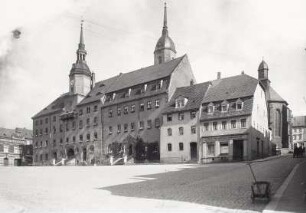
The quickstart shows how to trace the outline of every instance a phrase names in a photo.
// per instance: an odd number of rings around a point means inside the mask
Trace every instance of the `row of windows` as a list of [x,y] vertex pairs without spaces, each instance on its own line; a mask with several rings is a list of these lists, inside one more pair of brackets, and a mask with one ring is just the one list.
[[[230,122],[230,126],[229,125],[227,121],[222,121],[221,123],[217,122],[212,122],[211,125],[208,122],[204,123],[204,131],[212,131],[221,129],[224,130],[228,129],[230,127],[231,130],[232,129],[236,129],[237,127],[237,120],[231,120]],[[240,127],[242,128],[246,128],[246,119],[240,119]]]
[[302,128],[293,128],[293,132],[298,133],[296,132],[302,133]]
[[[132,88],[127,89],[124,91],[118,93],[118,94],[114,92],[114,93],[107,94],[106,98],[106,102],[114,101],[117,98],[123,98],[130,97],[132,93],[136,95],[139,95],[144,93],[149,90],[150,91],[155,91],[159,90],[163,88],[163,85],[166,85],[167,81],[161,80],[159,80],[151,84],[145,84],[140,87],[134,88],[132,91]],[[150,88],[147,87],[152,87]]]
[[[178,113],[178,120],[180,120],[180,121],[184,120],[184,112],[180,112],[182,113]],[[171,122],[173,119],[173,115],[171,114],[167,114],[167,122]],[[192,119],[196,117],[196,111],[191,111],[190,114],[190,119]]]
[[[89,106],[87,107],[86,108],[86,112],[88,115],[91,111],[91,107]],[[98,111],[98,107],[96,104],[93,108],[93,112],[97,112]],[[79,112],[79,116],[82,116],[83,114],[83,109],[80,109]]]
[[[45,147],[49,146],[49,142],[47,139],[46,141],[42,142],[44,141],[37,142],[35,143],[35,147]],[[86,135],[86,141],[88,141],[88,143],[91,139],[91,135],[92,134],[88,133]],[[94,140],[97,140],[98,139],[98,135],[97,132],[94,132],[93,137]],[[79,142],[83,142],[84,139],[82,134],[80,134],[79,137]],[[76,142],[76,136],[73,136],[72,138],[72,142]],[[66,143],[69,143],[70,142],[70,138],[68,137],[66,137]],[[59,144],[63,144],[63,138],[60,138]],[[54,148],[56,145],[56,141],[54,138],[53,143]]]
[[[178,146],[179,150],[179,151],[183,151],[184,149],[184,145],[181,141],[179,144],[179,148]],[[172,151],[172,147],[173,148],[171,143],[168,143],[167,145],[167,149],[170,153]]]
[[[120,134],[122,131],[122,126],[123,128],[123,132],[128,132],[129,130],[129,124],[127,123],[123,125],[119,124],[117,126],[117,134]],[[138,124],[138,128],[139,130],[143,130],[145,127],[145,122],[143,121],[139,121]],[[147,129],[151,129],[153,124],[152,125],[152,120],[147,120],[146,125]],[[160,120],[161,119],[157,118],[155,120],[155,128],[159,128],[160,126]],[[130,125],[130,131],[134,131],[135,129],[135,122],[131,122]],[[109,126],[109,135],[113,134],[113,127],[111,126]]]
[[6,145],[0,144],[0,154],[1,152],[5,153],[9,153],[20,154],[20,147],[18,146],[10,145]]
[[297,134],[299,135],[293,135],[293,140],[302,140],[302,134]]
[[[123,109],[123,114],[134,113],[136,109],[136,108],[135,104],[134,104],[129,107],[129,106],[117,107],[117,116],[121,116]],[[149,110],[153,109],[152,101],[147,101],[146,106],[147,110]],[[154,106],[155,108],[159,108],[160,106],[160,99],[159,101],[158,99],[154,101]],[[145,109],[145,103],[140,103],[139,106],[139,111],[144,111]],[[113,110],[111,109],[110,108],[108,113],[109,117],[113,117]]]
[[237,101],[233,103],[229,103],[226,101],[225,101],[220,104],[215,104],[215,105],[212,103],[208,104],[208,106],[203,106],[203,111],[208,113],[212,113],[216,111],[227,112],[229,111],[230,107],[233,109],[238,111],[243,109],[243,103],[239,98]]
[[[36,129],[35,134],[35,136],[42,135],[43,133],[43,129]],[[76,123],[74,120],[71,124],[72,131],[76,129]],[[96,117],[94,117],[93,124],[94,126],[98,125],[98,118]],[[79,120],[79,129],[82,129],[83,127],[83,120]],[[90,118],[87,118],[86,121],[86,126],[89,127],[90,127]],[[56,127],[54,126],[53,125],[52,130],[52,131],[54,135],[57,131]],[[66,131],[68,131],[70,130],[70,126],[68,122],[66,124]],[[63,126],[61,123],[59,127],[59,132],[63,132]],[[44,133],[47,134],[49,133],[49,130],[46,126]]]
[[[190,128],[191,134],[196,134],[196,126],[191,126],[191,130]],[[184,128],[183,127],[179,127],[178,129],[179,131],[179,135],[184,135]],[[172,136],[172,128],[168,128],[167,131],[168,136]]]
[[[37,120],[36,119],[35,124],[36,126],[41,125],[44,123],[47,124],[49,123],[49,118],[47,117],[48,118]],[[86,108],[86,112],[88,115],[91,111],[91,107],[89,106],[87,107]],[[98,111],[98,107],[96,104],[93,108],[93,112],[97,112]],[[52,120],[54,123],[57,119],[57,116],[53,115],[55,116],[52,116]],[[83,115],[83,109],[81,109],[80,108],[79,113],[80,116]]]

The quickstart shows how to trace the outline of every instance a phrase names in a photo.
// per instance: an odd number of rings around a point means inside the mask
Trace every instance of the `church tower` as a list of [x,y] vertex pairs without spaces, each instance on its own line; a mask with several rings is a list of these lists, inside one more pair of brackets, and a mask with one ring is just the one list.
[[265,88],[265,90],[268,90],[270,86],[270,81],[268,77],[268,73],[269,69],[267,64],[263,59],[258,68],[258,80],[262,83]]
[[86,96],[90,90],[93,84],[93,80],[94,76],[91,72],[86,62],[86,58],[87,52],[85,49],[84,39],[83,32],[83,22],[82,20],[81,26],[80,39],[77,51],[76,50],[77,58],[76,63],[73,64],[69,75],[69,90],[70,94],[76,94]]
[[174,43],[168,34],[167,19],[167,7],[165,2],[164,11],[164,20],[162,32],[162,36],[159,39],[156,45],[154,53],[154,63],[155,65],[169,61],[175,58],[176,54],[175,46]]

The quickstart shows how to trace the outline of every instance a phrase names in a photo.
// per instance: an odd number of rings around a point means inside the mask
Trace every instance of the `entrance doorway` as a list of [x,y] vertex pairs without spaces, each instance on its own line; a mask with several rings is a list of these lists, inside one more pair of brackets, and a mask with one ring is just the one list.
[[86,161],[87,159],[87,149],[85,148],[83,148],[83,161]]
[[237,160],[239,161],[243,160],[243,140],[233,140],[233,160]]
[[8,166],[9,164],[9,160],[6,156],[4,159],[4,166]]
[[67,152],[67,155],[68,159],[71,159],[75,157],[74,151],[71,147]]
[[197,143],[195,142],[191,142],[190,145],[190,157],[192,161],[196,161],[197,159]]
[[53,158],[56,162],[57,160],[57,152],[54,152],[53,154]]

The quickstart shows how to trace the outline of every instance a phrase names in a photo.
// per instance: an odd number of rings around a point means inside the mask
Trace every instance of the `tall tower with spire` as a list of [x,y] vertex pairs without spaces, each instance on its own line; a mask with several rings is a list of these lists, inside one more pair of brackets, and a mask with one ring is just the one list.
[[70,94],[77,94],[85,96],[91,90],[92,84],[93,75],[90,70],[86,62],[86,58],[87,52],[85,49],[83,30],[83,21],[82,19],[81,24],[80,39],[77,51],[76,52],[77,56],[77,60],[76,61],[72,66],[69,76],[69,90]]
[[174,43],[168,34],[167,19],[167,6],[165,2],[164,9],[164,20],[162,32],[162,36],[159,39],[156,45],[154,53],[154,64],[158,64],[166,62],[171,60],[175,58],[176,54],[175,46]]

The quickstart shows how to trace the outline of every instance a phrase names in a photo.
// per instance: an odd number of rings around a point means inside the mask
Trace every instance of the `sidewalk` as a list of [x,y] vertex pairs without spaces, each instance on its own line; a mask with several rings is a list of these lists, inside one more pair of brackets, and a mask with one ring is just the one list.
[[272,199],[272,200],[267,206],[263,212],[265,213],[276,212],[286,212],[305,213],[306,211],[306,159],[299,164],[298,163],[278,190]]

